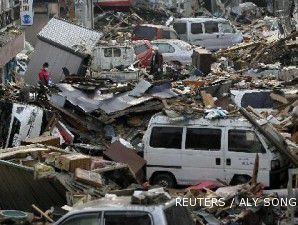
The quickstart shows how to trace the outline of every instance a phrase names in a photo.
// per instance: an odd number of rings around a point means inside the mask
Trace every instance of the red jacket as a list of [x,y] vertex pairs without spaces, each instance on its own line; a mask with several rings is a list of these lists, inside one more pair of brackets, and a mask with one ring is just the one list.
[[49,75],[48,71],[43,68],[42,68],[39,73],[38,76],[40,83],[44,85],[48,85],[49,79]]

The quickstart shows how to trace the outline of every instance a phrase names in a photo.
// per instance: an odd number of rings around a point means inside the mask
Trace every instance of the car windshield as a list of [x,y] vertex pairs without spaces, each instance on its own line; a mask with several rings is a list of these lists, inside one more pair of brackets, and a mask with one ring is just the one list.
[[167,222],[168,225],[195,225],[194,221],[193,221],[187,208],[188,207],[178,206],[175,205],[165,209],[164,211]]

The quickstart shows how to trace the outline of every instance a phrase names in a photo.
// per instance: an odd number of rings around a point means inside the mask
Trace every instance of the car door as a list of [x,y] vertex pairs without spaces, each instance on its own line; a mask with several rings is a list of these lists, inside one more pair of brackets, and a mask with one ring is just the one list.
[[224,164],[225,172],[225,181],[230,182],[235,175],[245,175],[252,176],[254,166],[257,153],[259,156],[259,164],[258,179],[266,185],[270,185],[269,184],[270,160],[271,154],[266,151],[266,145],[260,135],[253,130],[240,128],[227,128],[226,131],[227,140],[225,147],[225,160]]
[[147,162],[147,177],[150,178],[152,174],[157,171],[169,171],[173,173],[177,179],[179,179],[181,167],[181,151],[182,143],[183,127],[167,126],[153,126],[147,138],[146,137],[145,150],[144,155]]
[[214,21],[205,21],[203,24],[204,32],[201,36],[202,42],[202,46],[210,50],[217,50],[221,48],[221,44],[219,28],[218,22]]
[[151,215],[147,212],[143,211],[105,211],[104,214],[103,223],[100,225],[153,225],[153,219]]
[[182,149],[182,166],[183,176],[185,184],[195,184],[201,181],[208,180],[224,179],[223,166],[224,158],[222,149],[223,137],[222,133],[222,128],[212,127],[187,127],[186,132],[184,145]]

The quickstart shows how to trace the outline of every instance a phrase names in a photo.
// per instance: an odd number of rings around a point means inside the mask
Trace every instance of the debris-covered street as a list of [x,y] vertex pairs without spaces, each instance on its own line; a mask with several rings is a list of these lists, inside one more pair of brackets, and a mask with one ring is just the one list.
[[82,0],[78,1],[66,0],[0,0],[0,224],[108,225],[298,225],[298,0]]

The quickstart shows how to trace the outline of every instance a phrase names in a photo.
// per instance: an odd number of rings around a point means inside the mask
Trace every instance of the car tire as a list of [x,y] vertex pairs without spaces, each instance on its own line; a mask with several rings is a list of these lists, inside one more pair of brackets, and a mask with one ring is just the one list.
[[176,184],[176,183],[175,179],[173,175],[169,173],[160,173],[158,174],[157,174],[153,177],[152,182],[153,185],[157,185],[165,188],[173,188]]

